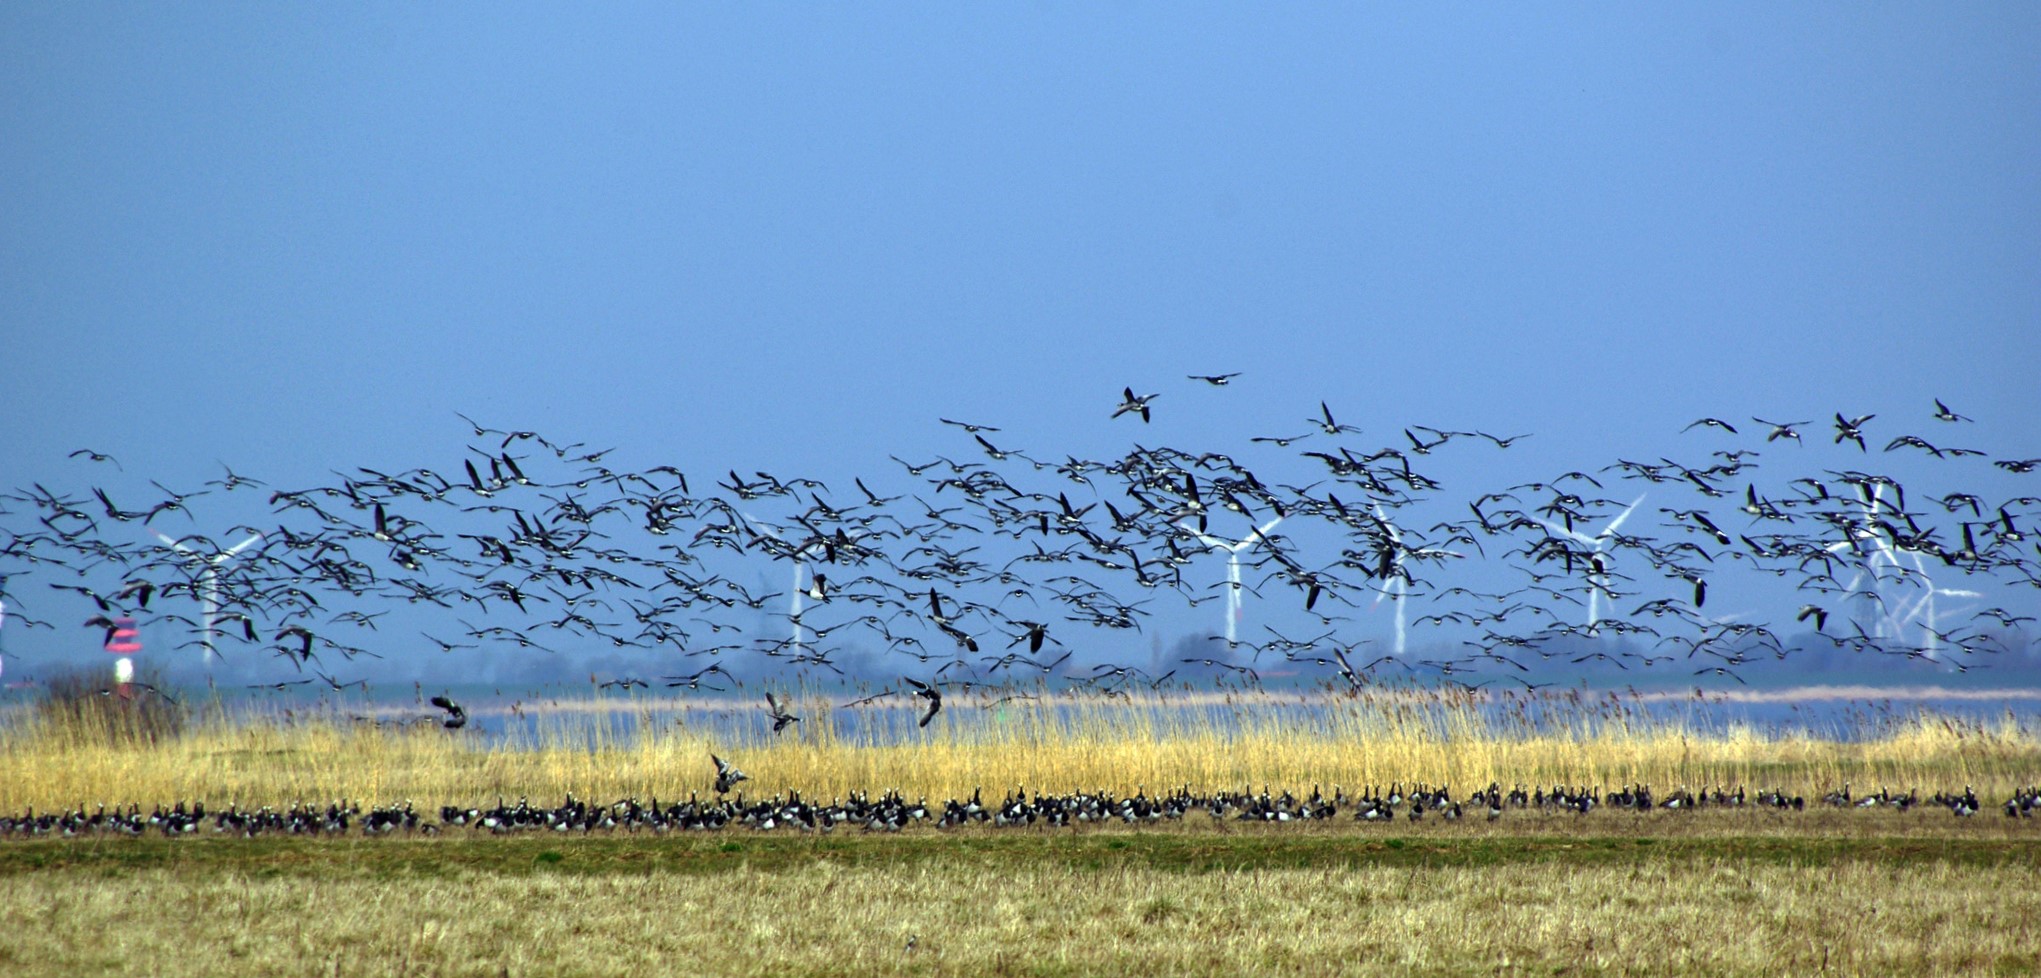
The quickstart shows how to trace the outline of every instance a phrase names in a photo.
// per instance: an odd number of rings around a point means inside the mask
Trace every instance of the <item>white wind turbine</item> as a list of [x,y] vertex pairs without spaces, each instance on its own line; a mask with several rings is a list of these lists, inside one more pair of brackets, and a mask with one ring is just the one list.
[[1266,539],[1266,534],[1284,520],[1278,516],[1250,532],[1246,537],[1236,542],[1214,537],[1194,529],[1187,523],[1177,524],[1208,547],[1228,553],[1228,592],[1226,604],[1226,641],[1229,649],[1237,645],[1237,626],[1242,606],[1242,581],[1240,567],[1240,554]]
[[[1921,627],[1921,652],[1934,660],[1940,642],[1935,597],[1981,598],[1981,592],[1935,586],[1919,551],[1901,551],[1875,517],[1883,504],[1885,484],[1877,483],[1868,498],[1861,501],[1865,519],[1848,527],[1848,538],[1825,548],[1830,554],[1850,550],[1858,556],[1857,569],[1844,589],[1845,601],[1861,597],[1864,606],[1871,626],[1865,633],[1874,640],[1895,639],[1905,641],[1908,630]],[[1918,580],[1921,593],[1910,597],[1888,597],[1883,586],[1887,581],[1899,582]],[[1911,568],[1901,557],[1911,557]],[[1869,578],[1868,589],[1859,590]]]
[[1380,504],[1376,503],[1372,507],[1378,523],[1385,531],[1393,548],[1390,577],[1377,592],[1377,596],[1373,604],[1377,608],[1384,599],[1394,601],[1394,655],[1404,656],[1406,644],[1406,620],[1404,603],[1407,595],[1408,579],[1403,569],[1406,556],[1463,556],[1458,552],[1433,548],[1419,548],[1407,551],[1402,547],[1400,530],[1386,516]]
[[202,608],[202,641],[204,664],[210,668],[216,655],[214,640],[216,632],[215,622],[219,611],[218,588],[218,567],[236,556],[243,550],[265,537],[258,531],[237,545],[207,557],[158,530],[152,532],[168,546],[194,560],[203,560],[205,565],[196,581]]
[[1566,537],[1590,548],[1589,559],[1597,568],[1590,571],[1588,578],[1590,584],[1587,629],[1590,636],[1598,633],[1600,598],[1608,588],[1608,562],[1604,554],[1605,547],[1614,539],[1619,528],[1646,497],[1641,495],[1592,537],[1572,529],[1559,526],[1544,520],[1538,520],[1550,533]]
[[1913,556],[1917,567],[1916,573],[1923,585],[1922,593],[1913,603],[1904,609],[1901,621],[1919,625],[1922,629],[1921,641],[1923,652],[1929,659],[1935,659],[1940,641],[1935,600],[1937,595],[1961,598],[1981,598],[1983,593],[1971,590],[1947,588],[1935,586],[1925,571],[1925,566],[1916,552]]
[[[802,620],[803,598],[808,593],[808,578],[807,557],[823,545],[816,541],[794,552],[793,561],[793,582],[790,592],[791,645],[794,656],[798,658],[802,654],[804,643]],[[745,517],[762,533],[784,544],[786,539],[774,528],[746,512]]]

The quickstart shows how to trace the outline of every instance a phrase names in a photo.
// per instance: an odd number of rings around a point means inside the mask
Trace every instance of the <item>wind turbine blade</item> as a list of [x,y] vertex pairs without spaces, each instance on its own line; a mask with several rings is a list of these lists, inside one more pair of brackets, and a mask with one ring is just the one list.
[[1400,532],[1393,522],[1388,520],[1382,507],[1378,501],[1372,505],[1373,512],[1378,521],[1393,543],[1400,543]]
[[1232,547],[1230,541],[1212,537],[1195,529],[1186,523],[1180,522],[1178,527],[1194,537],[1202,544],[1210,548],[1230,551]]
[[1605,527],[1600,536],[1606,537],[1614,534],[1619,528],[1644,500],[1645,495],[1641,494],[1635,501]]
[[190,548],[159,530],[151,528],[152,533],[170,547],[181,552],[188,553],[194,552]]
[[1272,530],[1283,521],[1284,517],[1279,516],[1254,529],[1240,544],[1244,546],[1258,539],[1265,539],[1268,532]]
[[230,557],[237,554],[251,545],[260,540],[264,539],[264,535],[257,531],[256,533],[241,543],[225,551],[222,555],[224,557]]
[[1580,543],[1593,544],[1596,539],[1574,530],[1568,529],[1540,518],[1533,517],[1534,521],[1545,528],[1553,535],[1565,537]]

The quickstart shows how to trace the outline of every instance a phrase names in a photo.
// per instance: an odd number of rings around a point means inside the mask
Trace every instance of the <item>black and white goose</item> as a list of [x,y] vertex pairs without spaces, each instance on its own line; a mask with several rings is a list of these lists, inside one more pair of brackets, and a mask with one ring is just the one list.
[[467,715],[463,707],[445,695],[436,695],[429,700],[430,704],[443,711],[442,726],[448,730],[459,730],[467,724]]
[[770,691],[765,694],[768,705],[770,718],[773,722],[773,731],[777,733],[782,731],[788,726],[801,720],[799,716],[791,715]]
[[1117,406],[1111,417],[1115,419],[1126,413],[1139,413],[1145,424],[1150,421],[1150,401],[1159,396],[1158,392],[1144,395],[1135,395],[1130,386],[1123,390],[1123,402]]
[[918,727],[925,728],[933,717],[941,710],[942,695],[938,687],[908,677],[904,680],[916,689],[914,695],[926,699],[928,703],[928,710],[919,718]]
[[711,758],[716,767],[717,773],[713,789],[719,794],[725,794],[740,781],[748,780],[748,775],[711,753]]

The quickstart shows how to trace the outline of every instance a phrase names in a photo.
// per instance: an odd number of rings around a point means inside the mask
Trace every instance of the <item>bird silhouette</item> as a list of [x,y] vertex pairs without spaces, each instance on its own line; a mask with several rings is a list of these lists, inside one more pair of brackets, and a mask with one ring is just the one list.
[[765,695],[768,706],[768,714],[773,723],[772,730],[776,733],[780,732],[793,723],[799,722],[801,717],[789,714],[772,693],[768,691]]
[[1130,387],[1124,389],[1122,403],[1116,407],[1111,416],[1115,419],[1126,413],[1138,413],[1146,424],[1150,419],[1150,402],[1160,394],[1135,395]]
[[714,784],[714,789],[717,794],[726,794],[739,782],[748,780],[748,775],[727,763],[712,753],[711,757],[716,769],[716,776]]
[[942,695],[939,688],[907,676],[904,681],[916,689],[915,695],[927,700],[927,711],[919,718],[918,727],[925,728],[933,717],[942,710]]
[[444,695],[435,695],[429,700],[430,704],[445,712],[441,722],[444,729],[451,730],[457,730],[463,728],[467,722],[467,714],[463,707]]

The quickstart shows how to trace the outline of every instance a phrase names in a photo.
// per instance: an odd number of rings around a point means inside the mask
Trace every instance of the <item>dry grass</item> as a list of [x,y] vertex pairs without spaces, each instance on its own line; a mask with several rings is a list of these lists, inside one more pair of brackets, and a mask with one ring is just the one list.
[[1489,782],[1537,784],[1778,787],[1811,796],[1852,781],[1859,789],[1959,789],[1968,783],[1992,798],[2041,779],[2041,738],[2009,717],[1990,725],[1921,716],[1853,737],[1763,733],[1743,728],[1707,734],[1645,717],[1612,699],[1542,706],[1547,714],[1571,718],[1534,724],[1451,694],[1383,694],[1360,697],[1240,697],[1212,702],[1037,701],[987,708],[960,698],[921,731],[908,705],[872,708],[851,733],[838,730],[819,697],[798,706],[810,718],[779,738],[708,709],[681,713],[681,724],[647,707],[632,730],[619,731],[572,707],[556,710],[536,737],[491,741],[430,726],[390,729],[326,718],[227,717],[211,709],[178,738],[124,737],[117,716],[20,716],[0,730],[0,809],[185,799],[248,805],[336,799],[465,803],[505,796],[549,800],[571,792],[593,799],[706,792],[712,775],[706,754],[717,751],[750,773],[752,795],[796,789],[816,798],[891,788],[934,799],[1026,785],[1031,791],[1198,789],[1349,787],[1427,780],[1465,791]]
[[[80,670],[53,675],[45,682],[42,696],[33,703],[33,715],[42,729],[67,731],[73,736],[88,736],[103,744],[152,744],[181,737],[188,718],[181,706],[147,692],[142,686],[112,687],[101,677]],[[153,686],[162,679],[146,672],[138,679]]]
[[[0,868],[0,974],[664,975],[669,974],[1326,974],[1381,970],[1412,974],[2034,974],[2041,965],[2041,876],[2032,845],[1915,851],[1889,846],[1807,852],[1718,845],[1627,849],[1609,858],[1557,863],[1534,849],[1487,851],[1477,841],[1370,851],[1346,836],[1322,837],[1302,866],[1270,865],[1279,850],[1243,849],[1193,833],[1202,867],[1166,857],[1110,859],[1121,844],[1140,854],[1154,834],[1029,835],[935,840],[936,859],[915,839],[841,840],[732,855],[722,839],[332,843],[115,843],[106,852],[155,847],[143,869],[90,858],[25,872],[16,860]],[[32,843],[14,849],[78,855],[80,845]]]

